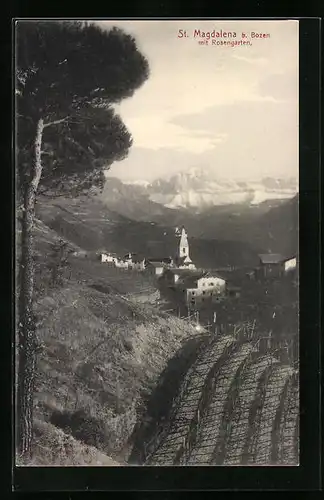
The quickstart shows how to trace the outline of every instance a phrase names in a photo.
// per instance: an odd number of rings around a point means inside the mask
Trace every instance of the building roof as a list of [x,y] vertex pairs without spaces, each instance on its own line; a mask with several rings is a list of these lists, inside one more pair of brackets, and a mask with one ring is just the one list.
[[130,254],[132,260],[134,263],[138,263],[142,262],[145,258],[145,257],[137,253],[130,252],[126,254],[125,254],[123,258],[126,259],[128,259]]
[[192,262],[190,258],[191,257],[186,256],[180,257],[178,256],[177,255],[175,260],[178,265],[180,265],[184,263],[185,262],[191,261]]
[[179,282],[181,279],[181,282],[188,279],[192,281],[200,278],[204,275],[203,271],[194,270],[181,268],[171,268],[167,271],[170,272],[174,275],[178,275],[180,277]]
[[172,258],[170,257],[161,257],[159,258],[146,258],[147,262],[152,263],[156,262],[161,263],[166,263],[170,264],[172,262]]
[[197,288],[197,283],[198,277],[192,276],[188,276],[188,275],[181,278],[177,281],[177,285],[180,286],[181,286],[187,289],[190,288]]
[[222,273],[217,271],[208,271],[204,273],[203,277],[210,278],[217,278],[225,280],[228,280],[228,275],[227,277],[226,273]]
[[288,257],[283,260],[288,261],[295,259],[296,259],[297,262],[297,256],[295,255]]
[[148,264],[155,268],[162,267],[166,266],[165,265],[164,262],[159,261],[157,262],[153,261],[155,262],[149,261]]
[[283,255],[279,254],[271,253],[267,253],[269,254],[260,254],[259,257],[260,259],[263,264],[275,264],[285,262],[283,261],[287,260]]

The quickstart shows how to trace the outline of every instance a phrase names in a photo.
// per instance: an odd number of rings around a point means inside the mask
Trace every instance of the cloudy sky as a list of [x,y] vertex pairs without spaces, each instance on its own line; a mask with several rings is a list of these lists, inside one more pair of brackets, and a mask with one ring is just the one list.
[[[100,21],[101,25],[108,29],[115,24],[136,37],[139,48],[149,61],[151,73],[147,82],[130,98],[122,102],[117,109],[133,136],[133,146],[127,159],[113,165],[109,174],[125,180],[138,179],[150,180],[194,167],[209,168],[218,177],[239,178],[257,178],[265,175],[286,177],[298,175],[298,21],[181,21]],[[270,38],[250,39],[253,45],[233,47],[214,45],[201,46],[193,35],[195,28],[204,31],[235,31],[240,41],[242,32],[270,33]],[[188,37],[178,38],[178,29],[187,30]]]

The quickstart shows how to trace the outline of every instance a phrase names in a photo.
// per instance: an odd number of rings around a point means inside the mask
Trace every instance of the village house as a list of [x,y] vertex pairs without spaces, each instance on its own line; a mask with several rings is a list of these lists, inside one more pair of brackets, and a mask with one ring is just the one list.
[[255,274],[259,277],[266,277],[264,278],[273,277],[281,277],[286,274],[286,273],[296,269],[297,261],[296,257],[286,258],[280,254],[269,253],[259,255],[260,265]]
[[291,257],[293,258],[286,259],[284,262],[284,269],[286,273],[293,271],[295,271],[297,266],[297,258],[295,257]]
[[173,259],[170,257],[162,257],[158,258],[154,258],[144,259],[144,266],[147,271],[148,272],[154,275],[159,277],[163,274],[164,270],[169,268],[173,266]]
[[185,268],[180,268],[177,267],[173,268],[165,268],[165,269],[161,278],[166,286],[171,287],[178,286],[184,288],[184,289],[189,286],[189,282],[196,286],[195,284],[198,278],[202,276],[204,272]]
[[153,257],[155,258],[150,258],[146,259],[146,262],[149,263],[162,263],[166,266],[172,267],[174,264],[172,257]]
[[232,298],[237,298],[241,296],[241,287],[232,283],[227,283],[226,286],[226,296]]
[[145,260],[144,258],[140,260],[136,260],[132,263],[132,267],[134,270],[143,271],[145,270]]
[[114,262],[115,257],[116,259],[116,254],[112,253],[101,253],[99,256],[100,261],[103,263],[108,263],[113,264]]
[[164,271],[166,267],[163,261],[146,261],[145,264],[145,268],[147,272],[154,275],[158,277],[161,276]]
[[124,256],[124,260],[127,264],[129,269],[140,271],[144,271],[145,269],[145,258],[141,257],[134,253],[129,253]]
[[128,269],[129,267],[129,263],[117,257],[118,258],[114,258],[114,261],[113,261],[116,268],[124,269]]
[[187,289],[187,295],[186,299],[188,304],[196,306],[205,302],[218,302],[220,298],[225,296],[226,292],[226,279],[216,274],[205,273],[204,275],[198,278],[196,282],[196,286]]
[[128,268],[128,263],[122,259],[121,259],[114,253],[102,253],[98,256],[101,262],[109,265],[110,266],[120,268],[124,268],[124,269]]
[[177,257],[176,260],[176,264],[178,268],[183,269],[192,269],[192,270],[196,269],[196,268],[195,264],[191,261],[190,257],[186,256],[187,257]]
[[103,252],[99,254],[99,260],[104,263],[110,266],[122,269],[131,269],[141,271],[145,270],[145,261],[144,257],[141,258],[136,255],[137,254],[131,253],[126,254],[123,258],[118,257],[115,253],[109,252]]

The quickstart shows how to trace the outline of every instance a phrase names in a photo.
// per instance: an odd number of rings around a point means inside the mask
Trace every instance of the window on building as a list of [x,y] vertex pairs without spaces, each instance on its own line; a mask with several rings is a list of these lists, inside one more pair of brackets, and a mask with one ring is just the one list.
[[183,252],[187,251],[186,250],[185,246],[183,249]]
[[204,296],[206,292],[205,291],[201,292],[203,293]]
[[214,283],[212,282],[211,281],[210,286],[214,286]]
[[195,291],[192,291],[192,295],[195,295]]

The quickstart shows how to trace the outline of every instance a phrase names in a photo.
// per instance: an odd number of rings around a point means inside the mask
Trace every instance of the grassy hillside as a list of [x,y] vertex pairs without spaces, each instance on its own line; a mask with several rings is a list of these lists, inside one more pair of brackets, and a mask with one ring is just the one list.
[[[36,436],[33,465],[48,465],[98,463],[104,465],[112,459],[119,463],[125,463],[131,446],[134,426],[141,415],[162,371],[166,368],[170,359],[191,339],[190,349],[194,349],[200,340],[194,327],[159,310],[157,291],[151,277],[121,273],[102,264],[75,258],[70,260],[70,268],[62,286],[52,286],[46,275],[46,263],[50,245],[58,236],[42,223],[37,222],[35,232],[37,265],[35,306],[39,346],[35,401],[35,426]],[[181,367],[179,363],[173,369],[176,378]],[[45,450],[53,447],[54,451],[50,453]]]
[[[37,388],[35,403],[37,417],[71,429],[69,415],[81,410],[89,417],[93,419],[89,429],[90,435],[80,429],[81,424],[78,420],[72,426],[72,434],[90,445],[94,445],[117,460],[122,457],[145,398],[150,394],[160,374],[169,359],[189,336],[196,336],[196,331],[178,319],[157,312],[153,306],[146,305],[142,307],[118,295],[99,292],[85,285],[72,284],[61,289],[53,291],[39,300],[36,306],[36,312],[38,319],[38,333],[42,348],[39,356]],[[57,417],[55,411],[61,412],[61,419]]]
[[73,465],[80,466],[116,466],[125,465],[121,462],[116,462],[93,446],[89,446],[75,439],[69,434],[67,434],[60,429],[49,423],[42,420],[35,419],[34,424],[34,455],[32,461],[27,464],[30,466],[49,466],[53,465],[64,466],[69,466]]
[[104,207],[100,201],[94,197],[67,198],[47,199],[39,197],[36,209],[37,217],[47,225],[51,229],[61,236],[86,250],[97,250],[101,248],[105,248],[109,243],[107,236],[112,228],[119,224],[123,224],[127,219],[120,215]]

